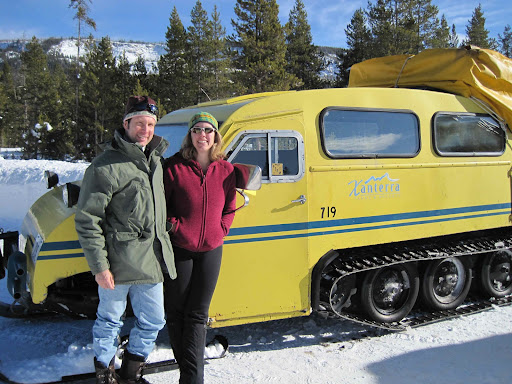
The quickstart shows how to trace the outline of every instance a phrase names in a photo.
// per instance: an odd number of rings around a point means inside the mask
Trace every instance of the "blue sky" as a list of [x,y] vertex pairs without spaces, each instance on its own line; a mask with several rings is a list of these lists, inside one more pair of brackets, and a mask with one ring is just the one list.
[[[190,13],[195,3],[195,0],[156,0],[144,1],[122,0],[93,0],[90,6],[90,15],[97,23],[97,30],[86,29],[86,35],[91,33],[96,37],[108,36],[113,40],[131,40],[149,42],[164,42],[171,12],[175,5],[185,27],[190,26]],[[27,38],[72,37],[77,35],[77,24],[73,18],[75,10],[68,8],[70,0],[16,0],[12,1],[2,0],[0,4],[0,39]],[[303,0],[308,14],[308,21],[311,27],[314,45],[336,47],[346,47],[344,31],[356,9],[367,7],[367,0]],[[433,0],[433,4],[438,5],[440,17],[444,13],[450,26],[455,23],[457,33],[463,38],[465,34],[465,28],[472,16],[474,10],[481,2],[486,22],[486,27],[490,32],[490,36],[497,38],[503,31],[507,24],[512,24],[512,7],[509,0]],[[228,34],[232,33],[231,20],[235,18],[234,9],[235,0],[203,0],[202,5],[210,15],[215,4],[220,13],[221,21]],[[284,24],[288,19],[289,13],[296,0],[277,0],[280,10],[279,19]]]

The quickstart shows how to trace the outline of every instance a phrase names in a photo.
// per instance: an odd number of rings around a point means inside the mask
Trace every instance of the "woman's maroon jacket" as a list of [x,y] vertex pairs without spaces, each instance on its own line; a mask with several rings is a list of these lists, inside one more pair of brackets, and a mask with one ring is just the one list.
[[201,252],[212,250],[223,244],[223,239],[228,233],[234,218],[236,206],[235,174],[233,165],[225,160],[213,161],[204,175],[199,163],[194,160],[186,160],[178,153],[166,160],[164,167],[164,183],[167,206],[167,221],[173,224],[171,239],[173,245],[190,251]]

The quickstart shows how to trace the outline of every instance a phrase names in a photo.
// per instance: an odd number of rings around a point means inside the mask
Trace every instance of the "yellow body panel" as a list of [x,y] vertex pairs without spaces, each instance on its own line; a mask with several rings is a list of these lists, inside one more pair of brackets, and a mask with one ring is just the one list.
[[30,281],[30,289],[34,303],[41,303],[46,297],[47,287],[61,279],[81,273],[90,271],[79,242],[74,223],[74,214],[65,220],[47,237],[44,245],[38,255],[37,260],[37,269],[28,272],[33,277]]
[[37,304],[42,302],[47,298],[47,287],[61,279],[80,273],[90,271],[78,240],[78,236],[75,229],[74,216],[75,209],[66,207],[62,199],[62,185],[46,193],[37,200],[30,209],[24,220],[22,227],[22,235],[26,240],[26,244],[23,250],[27,256],[27,269],[28,279],[27,284],[32,297],[32,301]]

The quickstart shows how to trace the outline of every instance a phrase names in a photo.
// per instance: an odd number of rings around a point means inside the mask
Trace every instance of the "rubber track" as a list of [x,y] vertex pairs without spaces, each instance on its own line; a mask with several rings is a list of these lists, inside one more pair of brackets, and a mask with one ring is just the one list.
[[[399,243],[373,247],[366,247],[349,250],[349,256],[345,258],[341,250],[340,255],[331,265],[335,265],[335,272],[331,271],[330,274],[337,273],[337,279],[347,277],[354,274],[391,265],[406,263],[480,254],[507,249],[512,249],[512,233],[508,229],[491,235],[483,236],[476,239],[458,239],[454,237],[428,242],[415,242]],[[331,313],[338,317],[359,323],[392,331],[402,331],[406,329],[436,322],[446,319],[479,312],[490,309],[494,306],[503,306],[512,304],[512,295],[501,299],[480,300],[475,298],[469,299],[456,309],[425,313],[416,312],[399,322],[389,323],[383,323],[367,319],[357,314],[337,311],[330,302],[322,301],[324,308],[329,308]]]

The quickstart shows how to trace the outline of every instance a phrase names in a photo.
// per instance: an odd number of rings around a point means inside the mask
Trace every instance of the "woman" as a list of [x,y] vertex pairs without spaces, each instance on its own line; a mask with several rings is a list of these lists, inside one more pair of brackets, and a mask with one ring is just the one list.
[[236,199],[234,167],[223,159],[221,136],[218,131],[218,121],[208,112],[201,112],[194,115],[189,122],[189,130],[178,153],[167,160],[164,172],[164,182],[167,205],[167,219],[174,251],[177,277],[174,281],[167,277],[164,284],[168,331],[172,348],[180,369],[180,383],[203,383],[204,371],[204,351],[209,307],[217,281],[221,264],[223,239],[227,234],[234,218]]

